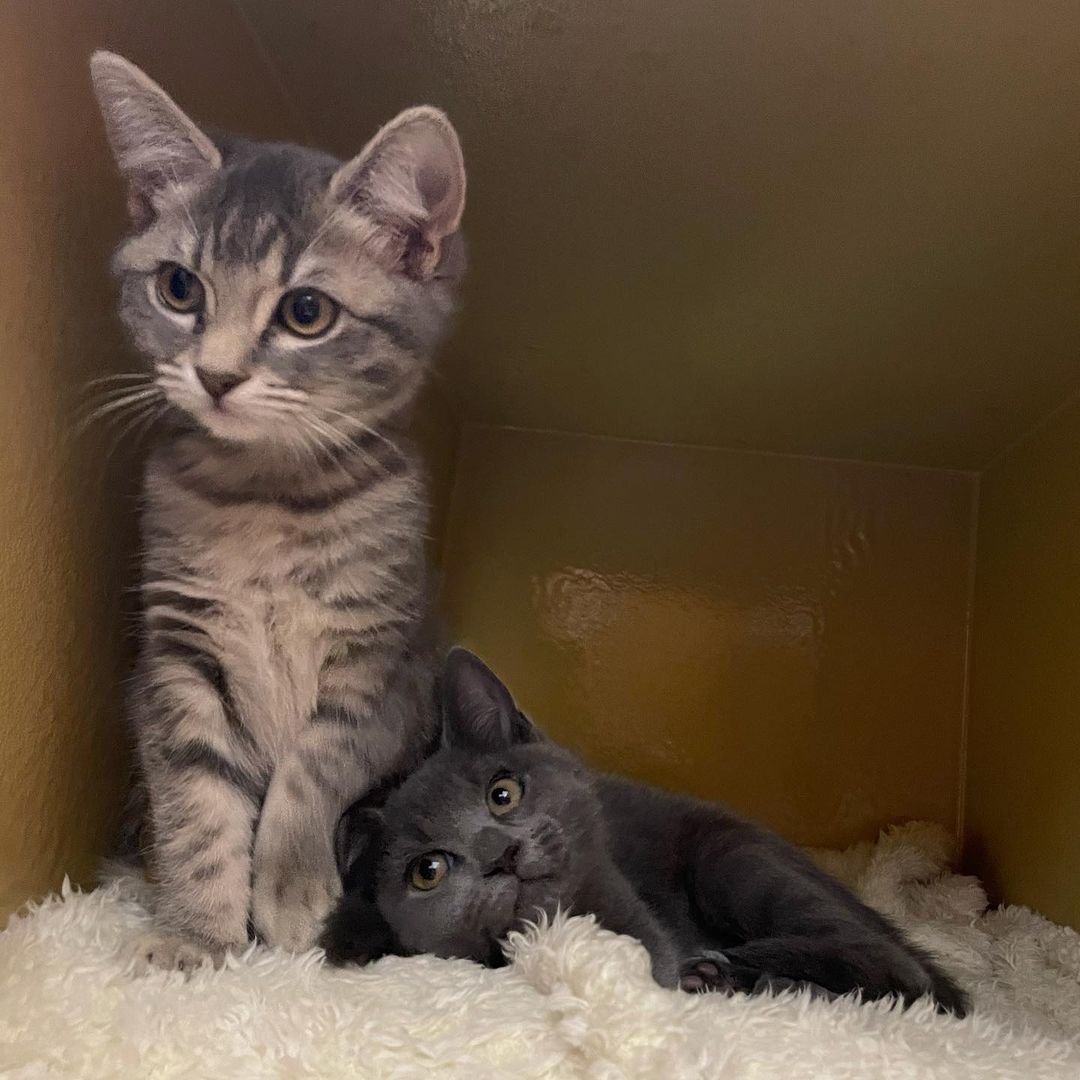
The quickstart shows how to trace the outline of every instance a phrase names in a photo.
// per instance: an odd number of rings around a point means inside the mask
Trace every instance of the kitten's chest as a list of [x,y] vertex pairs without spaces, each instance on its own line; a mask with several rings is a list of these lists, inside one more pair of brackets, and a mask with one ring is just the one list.
[[[198,616],[200,631],[206,635],[228,678],[231,692],[250,729],[267,745],[284,744],[309,719],[318,695],[320,672],[328,651],[326,609],[295,582],[313,558],[300,531],[265,514],[234,512],[227,514],[205,514],[185,522],[182,533],[173,521],[168,532],[172,540],[152,542],[147,553],[147,581],[166,582],[175,593],[194,595],[206,602]],[[155,589],[149,587],[145,600],[151,618]]]

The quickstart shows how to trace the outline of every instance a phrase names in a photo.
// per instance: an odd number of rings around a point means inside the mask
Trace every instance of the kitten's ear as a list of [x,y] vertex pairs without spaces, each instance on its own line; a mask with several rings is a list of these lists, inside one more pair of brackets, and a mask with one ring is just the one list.
[[373,869],[383,825],[382,814],[376,809],[355,803],[343,813],[335,830],[334,845],[338,872],[347,890],[354,885],[353,879],[359,874],[372,879],[373,874],[365,872]]
[[464,208],[466,180],[463,158],[457,134],[444,112],[427,105],[405,110],[383,127],[357,156],[339,167],[328,188],[332,199],[368,219],[374,227],[369,248],[386,267],[423,280],[437,274],[445,242],[458,231]]
[[508,689],[487,665],[474,654],[465,649],[458,647],[451,650],[446,660],[441,687],[444,711],[443,741],[447,746],[485,752],[523,743],[542,741],[542,735],[518,708]]
[[220,155],[214,144],[183,112],[164,91],[137,67],[114,53],[98,50],[91,58],[90,67],[93,86],[105,123],[108,139],[117,163],[129,186],[128,208],[136,228],[145,227],[157,215],[162,195],[172,188],[203,181],[222,165]]

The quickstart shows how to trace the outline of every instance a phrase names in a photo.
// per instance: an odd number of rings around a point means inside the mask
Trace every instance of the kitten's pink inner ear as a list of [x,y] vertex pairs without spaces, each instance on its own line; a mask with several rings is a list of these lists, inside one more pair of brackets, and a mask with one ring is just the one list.
[[451,183],[449,177],[443,172],[429,166],[425,166],[418,170],[416,180],[418,190],[426,206],[433,209],[439,206],[446,198],[450,191]]
[[439,268],[443,241],[458,229],[464,206],[465,174],[458,138],[448,119],[440,111],[426,106],[405,110],[378,133],[359,156],[342,166],[331,181],[330,196],[360,213],[377,227],[368,249],[391,268],[422,279],[430,276]]

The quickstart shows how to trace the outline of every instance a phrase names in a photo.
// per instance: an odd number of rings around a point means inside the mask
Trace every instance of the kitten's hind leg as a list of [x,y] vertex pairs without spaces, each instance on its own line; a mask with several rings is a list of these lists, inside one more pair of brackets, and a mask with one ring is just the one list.
[[[887,939],[876,939],[866,935],[838,935],[817,937],[791,935],[757,940],[728,950],[726,955],[738,980],[746,980],[747,974],[756,972],[766,980],[779,978],[798,984],[810,983],[838,995],[857,990],[867,999],[878,999],[895,995],[907,1003],[932,994],[934,989],[931,979],[918,963],[902,949]],[[742,985],[739,989],[758,989]]]
[[857,989],[868,999],[896,995],[908,1002],[932,994],[943,1008],[962,1016],[966,1010],[966,996],[919,950],[910,944],[900,931],[790,845],[762,829],[733,817],[705,821],[697,839],[687,891],[700,922],[734,967],[767,976],[812,983],[839,995]]
[[795,980],[784,976],[772,975],[750,968],[734,964],[723,952],[707,952],[684,961],[681,968],[679,985],[682,990],[692,993],[720,992],[729,993],[741,991],[753,994],[766,993],[774,994],[787,991],[809,990],[811,996],[831,1000],[838,995],[823,987],[805,980]]

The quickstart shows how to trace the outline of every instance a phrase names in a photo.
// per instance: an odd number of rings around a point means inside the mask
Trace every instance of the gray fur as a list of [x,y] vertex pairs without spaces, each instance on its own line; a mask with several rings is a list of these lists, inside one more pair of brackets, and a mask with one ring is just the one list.
[[[250,917],[261,939],[296,950],[309,947],[340,889],[332,848],[333,829],[344,807],[420,759],[432,733],[433,677],[424,545],[427,503],[420,465],[406,435],[409,414],[449,315],[462,261],[458,231],[464,196],[464,173],[456,137],[445,116],[430,107],[408,110],[380,132],[357,158],[344,164],[316,150],[204,135],[146,75],[117,56],[98,52],[90,65],[111,145],[128,184],[134,228],[112,260],[121,284],[121,315],[152,369],[121,404],[157,426],[162,436],[146,467],[143,504],[143,641],[129,707],[148,804],[152,868],[159,882],[158,931],[141,951],[156,964],[185,966],[245,945]],[[317,289],[340,305],[336,321],[322,338],[297,337],[277,320],[279,300],[298,286]],[[203,309],[182,315],[168,308],[154,289],[159,269],[169,262],[196,273],[206,294]]]
[[[926,954],[793,847],[722,807],[646,787],[623,778],[594,774],[566,750],[545,741],[516,707],[507,689],[474,655],[454,649],[442,679],[445,708],[444,746],[388,797],[383,813],[367,808],[351,811],[343,821],[337,849],[348,891],[328,925],[322,942],[334,962],[370,959],[383,953],[430,953],[500,964],[506,934],[539,914],[594,913],[605,927],[639,938],[649,951],[654,976],[661,985],[689,990],[763,990],[805,985],[824,996],[858,990],[868,999],[896,994],[907,1002],[931,993],[941,1006],[963,1015],[966,997]],[[450,869],[437,887],[425,892],[411,883],[413,861],[433,851],[449,861]],[[521,802],[503,815],[494,813],[485,795],[508,776],[523,788]]]

